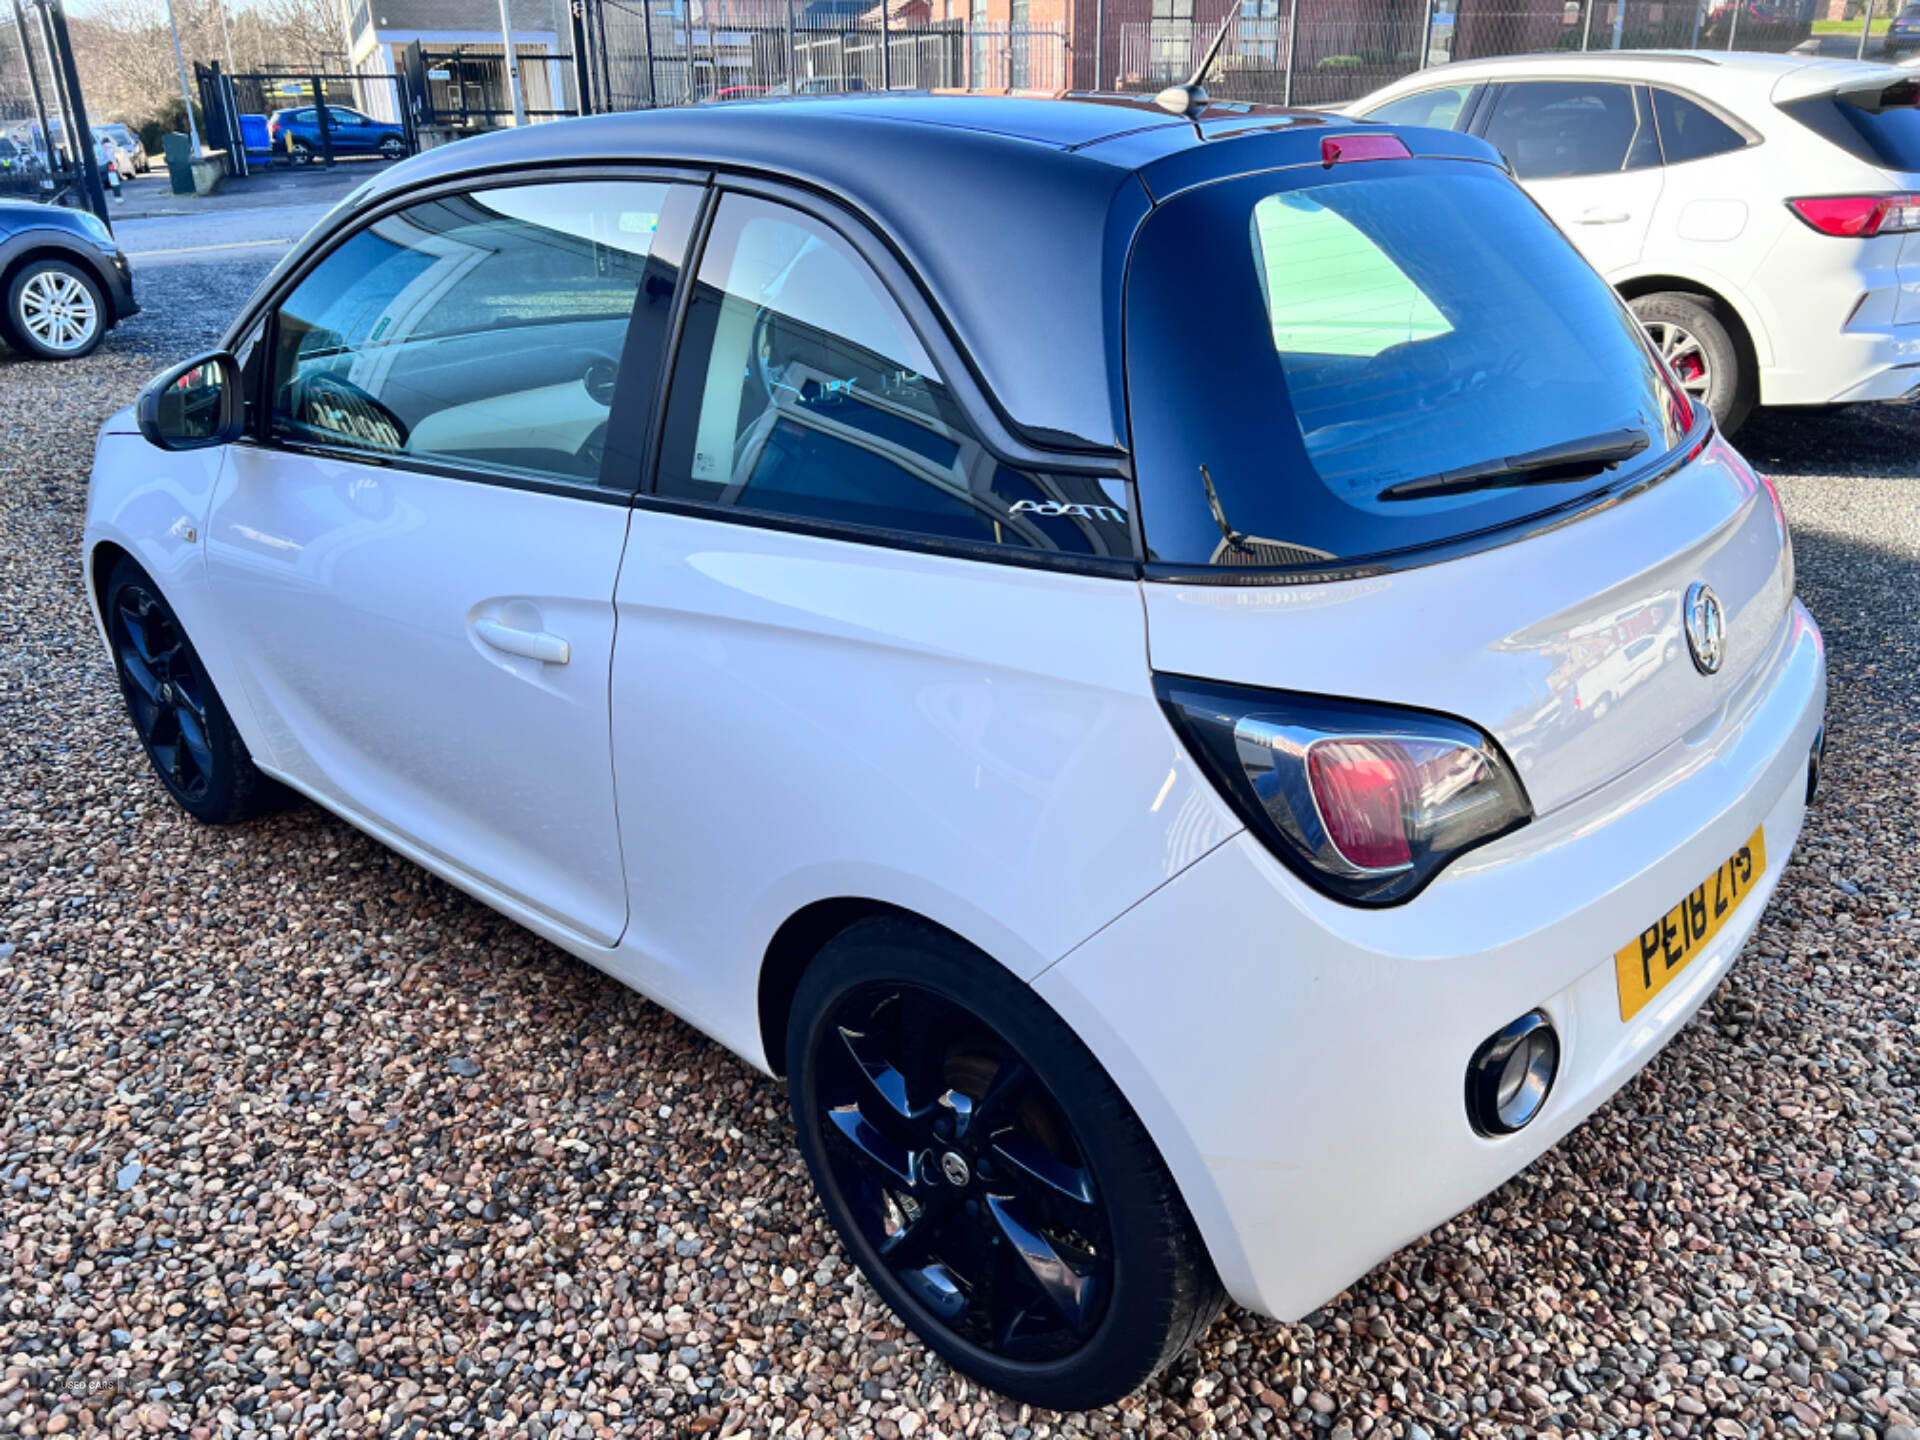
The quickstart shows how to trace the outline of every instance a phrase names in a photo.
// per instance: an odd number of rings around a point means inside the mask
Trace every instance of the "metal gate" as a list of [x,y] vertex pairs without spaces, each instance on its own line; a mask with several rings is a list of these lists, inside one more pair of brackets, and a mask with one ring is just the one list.
[[[341,160],[365,157],[395,158],[418,151],[417,107],[404,73],[329,73],[288,69],[226,74],[218,61],[194,66],[210,146],[223,151],[226,174],[241,177],[262,166],[332,166]],[[270,118],[280,111],[294,112],[277,141],[270,133]]]
[[[420,101],[415,121],[463,130],[493,128],[516,120],[505,48],[501,43],[470,43],[427,49],[414,41],[402,58],[402,73],[413,86]],[[575,54],[537,50],[524,43],[515,45],[514,53],[521,103],[518,117],[533,122],[585,113],[579,103]]]
[[87,209],[111,224],[91,126],[74,62],[62,0],[0,0],[0,196],[65,204]]

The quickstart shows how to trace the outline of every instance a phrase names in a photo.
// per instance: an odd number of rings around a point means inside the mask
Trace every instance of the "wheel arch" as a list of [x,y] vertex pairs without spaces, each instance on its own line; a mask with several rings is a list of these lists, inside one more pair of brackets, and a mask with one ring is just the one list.
[[112,279],[93,258],[76,247],[34,236],[32,232],[25,232],[14,244],[0,248],[0,297],[7,294],[17,274],[25,266],[42,259],[58,259],[85,270],[94,280],[101,294],[106,318],[106,328],[111,328],[120,318],[114,297]]
[[831,940],[865,919],[888,917],[907,920],[944,932],[977,949],[972,941],[934,920],[909,908],[867,897],[845,896],[816,900],[795,911],[779,926],[766,947],[759,973],[757,1003],[759,1034],[766,1066],[774,1076],[785,1077],[785,1039],[788,1020],[801,980],[812,961]]
[[1755,399],[1759,400],[1763,362],[1760,353],[1760,340],[1765,337],[1739,303],[1723,290],[1696,279],[1664,273],[1651,273],[1616,282],[1615,288],[1624,300],[1631,302],[1654,294],[1676,293],[1707,302],[1726,326],[1752,381]]
[[110,576],[122,559],[130,559],[138,566],[138,561],[127,549],[111,539],[102,539],[89,548],[86,559],[88,593],[92,602],[97,625],[104,642],[107,638],[105,621],[107,600],[106,587]]

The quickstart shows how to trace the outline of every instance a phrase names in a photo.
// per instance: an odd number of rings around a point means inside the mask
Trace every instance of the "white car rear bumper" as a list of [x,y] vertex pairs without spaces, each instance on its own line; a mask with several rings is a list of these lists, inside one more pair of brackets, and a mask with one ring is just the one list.
[[[1669,1040],[1727,972],[1785,869],[1802,824],[1809,753],[1824,715],[1825,665],[1817,627],[1797,603],[1765,676],[1710,725],[1625,777],[1460,860],[1409,905],[1373,912],[1340,905],[1308,888],[1244,832],[1155,892],[1038,978],[1036,988],[1090,1044],[1137,1108],[1174,1172],[1230,1294],[1249,1309],[1292,1320],[1322,1304],[1383,1258],[1504,1182],[1579,1123]],[[1764,824],[1766,875],[1718,936],[1629,1023],[1620,1020],[1613,954],[1706,878]],[[1484,1038],[1538,1007],[1560,1033],[1562,1066],[1538,1119],[1517,1134],[1488,1140],[1471,1128],[1463,1101],[1466,1065]]]
[[1784,298],[1767,318],[1773,362],[1762,369],[1761,401],[1769,405],[1820,405],[1908,399],[1920,390],[1920,235],[1893,235],[1852,241],[1823,236],[1799,226],[1789,230],[1769,259],[1761,277],[1772,294]]

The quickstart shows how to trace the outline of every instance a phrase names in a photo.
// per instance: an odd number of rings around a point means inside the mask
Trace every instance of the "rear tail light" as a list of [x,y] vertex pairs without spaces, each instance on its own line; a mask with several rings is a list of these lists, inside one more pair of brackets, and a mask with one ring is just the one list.
[[1819,233],[1840,237],[1868,238],[1880,235],[1920,231],[1920,193],[1813,197],[1791,199],[1787,203],[1796,215]]
[[1695,411],[1693,403],[1673,373],[1671,367],[1662,362],[1661,372],[1665,380],[1668,396],[1669,421],[1675,432],[1680,435],[1689,434],[1693,427]]
[[1394,905],[1412,897],[1452,859],[1529,821],[1532,811],[1517,777],[1491,737],[1462,721],[1423,712],[1157,675],[1155,690],[1181,739],[1250,828],[1288,866],[1318,888],[1344,901],[1366,905]]

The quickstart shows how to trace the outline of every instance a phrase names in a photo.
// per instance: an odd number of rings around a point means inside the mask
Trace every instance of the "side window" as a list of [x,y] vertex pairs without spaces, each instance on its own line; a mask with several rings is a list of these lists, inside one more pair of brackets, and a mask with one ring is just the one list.
[[1505,85],[1500,91],[1484,137],[1507,157],[1519,179],[1528,180],[1612,173],[1659,163],[1651,117],[1646,116],[1635,87],[1625,84],[1579,81],[1536,81]]
[[1665,163],[1672,165],[1743,149],[1748,142],[1741,133],[1696,102],[1667,90],[1655,88],[1651,93]]
[[1425,91],[1394,100],[1368,113],[1362,118],[1377,122],[1447,129],[1456,128],[1476,87],[1470,84]]
[[690,302],[673,376],[657,484],[659,495],[757,512],[931,537],[1091,556],[1131,556],[1124,485],[1095,479],[1042,477],[1001,465],[971,435],[928,354],[865,261],[833,229],[785,206],[729,194],[715,216]]
[[270,433],[277,440],[428,458],[590,484],[598,482],[623,348],[670,186],[648,182],[586,181],[493,188],[426,202],[381,219],[350,236],[305,277],[279,309],[272,371]]

